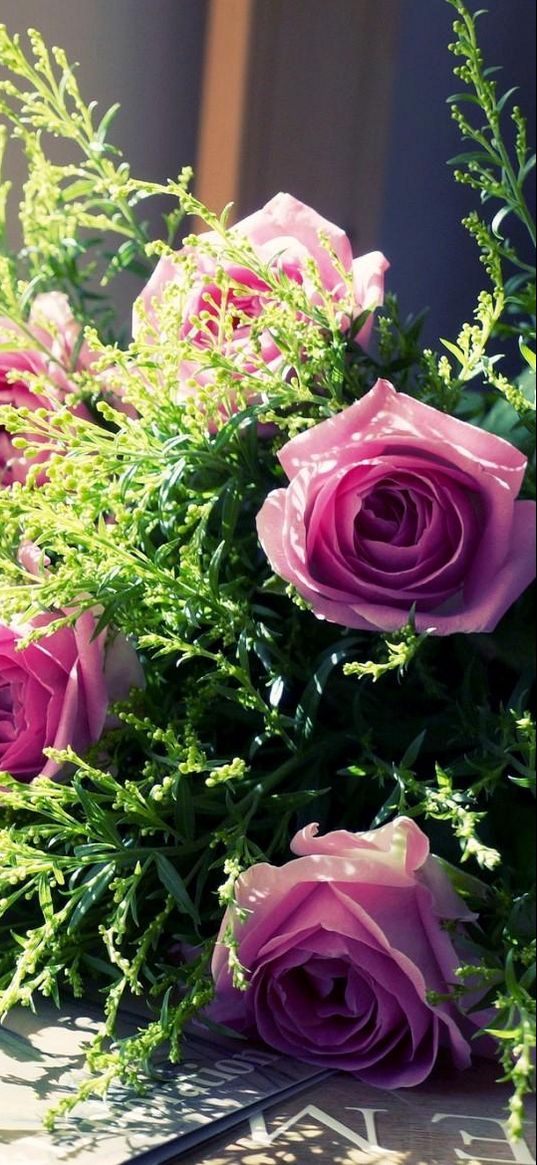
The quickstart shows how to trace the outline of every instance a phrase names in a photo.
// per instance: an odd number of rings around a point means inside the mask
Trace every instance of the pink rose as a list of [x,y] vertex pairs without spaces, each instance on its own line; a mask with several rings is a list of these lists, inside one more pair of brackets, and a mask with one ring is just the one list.
[[[166,256],[160,260],[134,309],[133,331],[138,334],[140,321],[139,304],[151,323],[156,324],[154,307],[170,284],[176,284],[183,298],[181,336],[201,351],[214,347],[236,360],[238,372],[256,372],[260,361],[272,370],[280,365],[282,356],[276,340],[267,328],[258,334],[259,355],[251,341],[252,326],[274,300],[274,291],[254,272],[225,257],[220,260],[193,247],[182,250],[195,264],[195,275],[187,275],[182,266]],[[323,287],[338,304],[347,295],[341,272],[321,238],[325,237],[343,271],[352,278],[355,300],[354,318],[383,302],[384,274],[388,264],[381,252],[373,252],[353,260],[351,245],[345,233],[309,207],[288,194],[279,193],[260,210],[233,226],[232,234],[248,241],[261,261],[305,288],[310,303],[319,303],[321,298],[307,270],[308,261],[315,260]],[[193,360],[182,365],[181,378],[195,377],[200,383],[210,383],[211,369],[197,369]],[[216,275],[222,269],[231,281],[225,300]],[[372,317],[362,328],[358,336],[359,343],[366,344],[372,325]],[[202,236],[218,250],[223,245],[216,234],[209,232]],[[224,310],[228,329],[222,333],[221,316]],[[340,326],[347,327],[350,319],[342,313]],[[183,396],[189,391],[184,385],[180,391]],[[200,315],[204,316],[204,326],[198,323]]]
[[[68,372],[89,367],[93,359],[85,342],[77,349],[81,325],[74,319],[66,296],[58,292],[49,292],[37,296],[32,305],[27,328],[33,338],[28,337],[28,346],[0,349],[0,405],[10,405],[16,408],[26,408],[32,411],[42,407],[51,412],[63,405],[66,394],[75,391]],[[13,436],[0,426],[0,486],[10,486],[14,481],[23,482],[32,463],[44,463],[49,459],[51,450],[48,445],[30,461],[13,444]],[[24,378],[15,379],[18,372],[48,377],[46,396],[33,392]],[[21,331],[11,320],[0,318],[0,341],[5,345],[13,335],[20,343]],[[80,403],[72,411],[77,415],[89,420],[89,413]],[[32,435],[31,443],[40,444],[40,438]]]
[[55,383],[61,395],[72,392],[73,388],[66,373],[78,370],[89,368],[96,358],[85,341],[80,342],[81,324],[74,318],[67,296],[63,293],[54,291],[39,294],[32,303],[29,320],[29,328],[47,351],[39,354],[42,367],[36,367],[36,371],[47,371]]
[[535,575],[535,503],[517,500],[527,460],[509,442],[399,393],[386,381],[379,380],[366,396],[352,406],[288,442],[278,455],[291,484],[268,495],[257,519],[260,540],[274,571],[295,586],[317,615],[345,626],[378,631],[396,630],[405,624],[414,606],[417,631],[431,630],[438,634],[493,630],[500,618]]
[[[108,708],[111,703],[126,698],[131,687],[143,685],[143,674],[134,650],[121,635],[109,636],[104,632],[93,638],[96,623],[90,612],[81,615],[73,626],[62,628],[18,651],[18,645],[32,626],[44,626],[53,619],[53,615],[41,616],[28,625],[7,625],[0,622],[0,769],[27,783],[37,776],[55,777],[60,769],[60,764],[42,755],[45,747],[60,749],[70,746],[81,754],[99,739],[106,725]],[[33,558],[29,564],[33,572]]]
[[470,1050],[462,1029],[475,1030],[469,1020],[449,1002],[429,1003],[428,992],[447,994],[460,962],[442,920],[472,920],[464,902],[455,894],[439,863],[429,855],[429,841],[413,821],[402,816],[387,825],[367,833],[333,832],[317,838],[317,825],[310,825],[296,835],[290,847],[298,857],[279,868],[264,863],[251,867],[236,883],[236,901],[246,920],[239,921],[235,910],[228,910],[222,924],[219,941],[231,925],[238,944],[238,956],[249,977],[247,991],[235,989],[228,966],[228,952],[221,940],[216,947],[212,965],[216,994],[210,1017],[282,1052],[323,1067],[351,1071],[369,1084],[391,1088],[419,1085],[432,1071],[440,1049],[446,1047],[458,1069],[470,1064]]

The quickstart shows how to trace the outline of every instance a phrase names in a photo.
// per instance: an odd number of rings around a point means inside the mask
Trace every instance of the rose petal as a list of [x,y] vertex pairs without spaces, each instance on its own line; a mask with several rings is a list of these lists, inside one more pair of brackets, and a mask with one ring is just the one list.
[[[74,624],[49,633],[21,650],[17,650],[21,637],[34,627],[46,628],[53,615],[40,616],[27,625],[18,627],[0,624],[0,766],[20,780],[28,781],[39,775],[55,777],[62,766],[42,753],[45,748],[52,747],[61,750],[70,747],[82,754],[100,738],[104,727],[106,714],[112,695],[107,686],[105,671],[105,631],[94,637],[95,618],[87,611]],[[118,636],[113,672],[113,698],[126,698],[131,687],[140,681],[140,666],[130,645],[122,645]]]
[[361,401],[288,442],[278,456],[291,481],[287,489],[270,493],[256,519],[260,542],[275,572],[295,586],[318,616],[351,628],[389,631],[401,628],[414,610],[416,630],[442,634],[493,629],[504,612],[534,577],[535,504],[515,501],[527,461],[511,444],[398,393],[387,381],[379,381]]
[[378,829],[356,835],[342,829],[319,838],[317,824],[307,826],[293,839],[292,848],[299,856],[280,869],[264,864],[252,867],[236,883],[236,901],[246,915],[239,920],[231,909],[222,921],[221,937],[232,925],[241,961],[248,969],[250,985],[246,993],[233,987],[225,946],[220,940],[212,962],[217,996],[211,1011],[213,1018],[286,1053],[322,1066],[353,1071],[365,1082],[386,1087],[408,1087],[425,1080],[434,1066],[440,1046],[449,1048],[456,1066],[468,1065],[470,1050],[462,1028],[467,1022],[451,1002],[429,1004],[428,991],[448,994],[459,962],[449,934],[439,924],[443,913],[452,918],[472,917],[452,890],[442,869],[430,858],[428,840],[412,819],[399,818]]

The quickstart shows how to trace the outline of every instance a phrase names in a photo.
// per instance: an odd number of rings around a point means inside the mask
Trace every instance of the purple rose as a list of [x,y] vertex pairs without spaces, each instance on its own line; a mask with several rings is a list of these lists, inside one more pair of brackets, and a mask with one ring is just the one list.
[[315,614],[342,625],[366,630],[389,631],[403,627],[414,606],[416,629],[445,635],[456,632],[490,631],[535,575],[535,502],[515,500],[521,486],[527,459],[508,442],[395,391],[387,381],[379,380],[361,401],[288,442],[278,455],[291,484],[270,494],[256,519],[260,540],[274,571],[289,582],[310,602]]
[[[214,347],[234,360],[238,372],[257,372],[260,364],[274,370],[282,363],[282,356],[276,340],[268,329],[260,329],[258,336],[259,349],[252,342],[252,327],[274,300],[274,291],[254,272],[223,255],[217,258],[223,243],[214,232],[200,236],[212,244],[215,254],[209,254],[201,248],[187,247],[181,252],[195,268],[185,267],[166,256],[160,260],[134,308],[133,329],[135,336],[140,330],[140,306],[152,327],[158,326],[154,308],[170,285],[177,285],[181,320],[180,337],[202,352]],[[311,304],[320,303],[321,297],[307,269],[312,259],[317,267],[322,287],[329,293],[336,306],[348,297],[341,271],[351,278],[354,291],[354,317],[382,303],[387,261],[380,252],[373,252],[353,260],[351,245],[344,231],[289,194],[279,193],[261,209],[235,225],[230,234],[249,241],[260,261],[304,288]],[[181,366],[179,396],[184,397],[194,390],[184,382],[191,378],[202,384],[211,383],[212,370],[190,359]],[[362,328],[357,339],[364,345],[368,340],[372,325],[372,317]],[[223,270],[231,283],[224,294],[218,274]],[[342,312],[341,327],[347,327],[350,319]],[[323,235],[336,259],[322,241]]]
[[[93,359],[86,343],[79,346],[80,325],[73,316],[66,296],[58,292],[49,292],[37,296],[32,305],[27,327],[33,339],[25,338],[21,347],[21,332],[13,322],[6,318],[0,319],[0,342],[6,346],[12,338],[17,341],[11,349],[4,347],[0,350],[0,405],[9,405],[34,411],[41,407],[52,413],[63,404],[67,394],[74,392],[75,386],[69,381],[69,372],[83,370],[91,365]],[[13,444],[13,434],[9,433],[0,425],[0,486],[8,486],[15,482],[25,482],[31,463],[45,464],[50,457],[51,449],[37,434],[30,437],[32,444],[44,444],[44,449],[29,461]],[[26,378],[34,376],[47,376],[46,395],[33,392]],[[78,404],[71,410],[77,415],[90,420],[90,415],[83,404]],[[40,478],[40,483],[45,480],[44,472]]]
[[[63,749],[70,746],[79,753],[83,753],[100,738],[106,725],[109,705],[127,697],[131,687],[143,685],[143,674],[135,652],[123,636],[102,632],[94,638],[95,620],[90,612],[81,615],[73,626],[63,627],[18,651],[18,646],[31,627],[44,626],[53,619],[53,615],[41,616],[28,625],[7,625],[0,622],[0,769],[27,783],[38,776],[55,777],[61,765],[43,755],[44,747]],[[23,563],[29,559],[29,552],[24,550]],[[33,558],[28,564],[33,573]]]
[[[265,863],[251,867],[236,883],[236,902],[245,916],[241,922],[234,907],[225,914],[213,960],[216,995],[210,1017],[282,1052],[328,1068],[351,1071],[369,1084],[392,1088],[413,1086],[425,1080],[435,1065],[440,1048],[446,1048],[459,1069],[470,1064],[470,1048],[462,1030],[475,1030],[470,1022],[451,1002],[429,1003],[428,992],[447,994],[460,962],[442,920],[461,921],[473,918],[450,884],[439,863],[429,855],[428,839],[411,819],[401,817],[389,824],[367,833],[333,832],[318,838],[315,824],[297,834],[290,848],[299,856],[280,868]],[[249,986],[245,992],[234,987],[222,938],[231,926],[237,941],[239,962],[248,970]]]

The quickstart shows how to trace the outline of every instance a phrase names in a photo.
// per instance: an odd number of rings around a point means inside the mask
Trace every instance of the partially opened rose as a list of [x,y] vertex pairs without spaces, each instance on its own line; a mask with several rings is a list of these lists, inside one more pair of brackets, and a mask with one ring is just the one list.
[[275,572],[290,582],[311,605],[316,614],[341,625],[369,630],[395,630],[404,625],[414,607],[416,629],[441,634],[493,630],[502,615],[535,576],[535,502],[517,500],[527,460],[508,442],[397,392],[387,381],[379,380],[365,397],[341,413],[292,439],[278,454],[291,484],[270,494],[256,519],[260,541]]
[[413,821],[403,817],[368,833],[333,832],[319,838],[314,824],[298,833],[290,846],[297,857],[279,869],[266,863],[251,867],[236,883],[236,902],[247,917],[239,922],[235,909],[226,912],[219,938],[231,927],[238,942],[238,957],[248,973],[249,985],[246,991],[235,989],[228,966],[228,950],[220,940],[212,962],[216,993],[212,1018],[287,1054],[324,1067],[354,1072],[370,1084],[392,1088],[413,1086],[427,1079],[442,1048],[447,1049],[458,1069],[470,1063],[470,1049],[462,1029],[471,1029],[469,1022],[450,1002],[431,1004],[427,993],[448,994],[460,962],[442,921],[468,920],[473,917],[453,890],[437,859],[430,857],[428,839]]
[[[21,331],[7,318],[0,319],[0,344],[9,344],[11,335],[16,342],[11,350],[4,346],[0,348],[0,405],[9,405],[34,411],[40,407],[52,412],[64,403],[66,395],[75,390],[68,373],[89,367],[93,359],[86,344],[79,345],[80,325],[74,318],[66,296],[58,292],[49,292],[37,296],[32,305],[28,325],[29,335],[21,347]],[[45,464],[51,455],[48,446],[29,461],[13,443],[13,435],[0,425],[0,486],[25,481],[30,464]],[[34,393],[24,377],[18,380],[17,373],[47,376],[47,395]],[[77,404],[72,410],[76,415],[89,419],[89,414],[83,404]],[[32,444],[40,444],[39,436],[31,435]]]
[[20,645],[31,626],[45,626],[53,617],[43,615],[29,625],[16,626],[0,623],[0,771],[8,772],[16,779],[27,782],[40,775],[54,778],[60,770],[59,764],[43,754],[44,747],[63,749],[69,746],[79,753],[83,753],[100,738],[105,727],[110,704],[126,698],[131,687],[143,685],[143,674],[135,652],[123,636],[104,632],[95,637],[95,621],[91,613],[83,613],[73,625],[57,630],[20,650]]
[[47,371],[54,383],[60,398],[73,391],[73,386],[69,379],[69,373],[91,367],[95,360],[95,356],[85,340],[81,340],[81,324],[74,316],[68,298],[64,293],[53,291],[38,294],[32,302],[29,319],[29,329],[42,346],[34,357],[36,361],[36,371]]
[[[165,289],[175,284],[182,301],[180,335],[201,351],[216,346],[227,356],[234,356],[240,371],[255,371],[260,361],[273,370],[283,360],[276,341],[268,329],[259,329],[258,348],[251,343],[252,324],[260,319],[275,293],[257,273],[225,256],[217,257],[222,241],[210,231],[201,237],[212,244],[215,254],[191,247],[184,250],[194,267],[193,274],[168,257],[162,257],[134,309],[133,329],[136,336],[140,329],[140,317],[145,315],[154,326],[156,322],[154,307],[162,297]],[[289,194],[279,193],[261,209],[233,226],[230,236],[248,240],[260,261],[303,287],[311,304],[320,302],[319,292],[307,270],[312,259],[317,267],[321,284],[337,305],[347,294],[342,272],[351,279],[354,290],[353,318],[383,302],[384,274],[388,264],[381,252],[373,252],[353,260],[350,242],[344,231]],[[197,368],[193,360],[184,364],[181,371],[182,380],[193,377],[206,384],[212,373],[206,368]],[[370,317],[359,332],[358,339],[364,345],[369,337],[373,321]],[[222,270],[230,281],[224,292],[218,274]],[[350,318],[342,313],[342,327],[348,326]],[[184,384],[179,393],[185,395],[189,391]]]

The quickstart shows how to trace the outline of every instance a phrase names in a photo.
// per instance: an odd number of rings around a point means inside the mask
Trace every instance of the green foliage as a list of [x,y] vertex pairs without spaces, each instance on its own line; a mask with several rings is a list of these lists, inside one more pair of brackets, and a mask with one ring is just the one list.
[[390,671],[397,670],[399,677],[403,677],[406,670],[424,641],[427,633],[417,634],[411,618],[407,626],[390,638],[385,637],[382,644],[384,659],[378,662],[370,661],[363,663],[356,661],[344,664],[343,669],[344,675],[348,676],[352,675],[362,678],[370,676],[374,683]]
[[[2,222],[8,187],[0,185],[0,245],[10,270],[18,277],[18,300],[22,313],[38,291],[58,288],[67,292],[83,318],[110,318],[110,305],[98,288],[121,270],[147,276],[150,270],[145,252],[149,239],[146,223],[137,220],[136,205],[145,196],[139,187],[130,188],[130,170],[120,151],[108,142],[108,133],[119,106],[113,105],[100,119],[96,118],[97,102],[86,104],[80,93],[74,70],[61,47],[49,51],[39,31],[28,30],[31,54],[26,53],[19,35],[10,37],[4,25],[0,25],[0,61],[7,76],[0,77],[0,118],[6,121],[11,137],[21,145],[28,169],[19,216],[24,244],[17,260],[6,254]],[[62,142],[73,160],[54,163],[54,140]],[[186,169],[180,183],[187,184],[191,174]],[[9,315],[13,301],[4,304]],[[175,215],[174,223],[177,228],[181,217]],[[4,308],[0,289],[0,309]]]
[[[188,174],[166,184],[136,180],[106,140],[113,110],[97,124],[94,107],[85,105],[64,55],[30,33],[32,55],[0,28],[0,58],[10,78],[0,83],[0,109],[27,156],[20,255],[3,255],[0,310],[24,328],[30,302],[39,289],[61,288],[88,325],[100,319],[92,281],[169,254],[181,215],[200,216],[214,235],[193,236],[177,262],[178,282],[149,313],[139,307],[139,335],[125,350],[88,326],[86,338],[98,360],[89,371],[68,374],[75,390],[92,408],[93,422],[59,409],[58,413],[0,408],[0,421],[31,458],[37,437],[53,450],[45,481],[0,490],[0,608],[5,621],[54,611],[58,627],[86,608],[98,611],[99,627],[112,624],[137,642],[148,685],[117,711],[119,723],[88,756],[57,755],[69,767],[64,783],[39,780],[26,786],[2,776],[0,794],[0,1012],[69,990],[81,996],[98,974],[106,1003],[102,1030],[87,1056],[91,1074],[79,1095],[102,1094],[115,1077],[134,1083],[163,1047],[178,1059],[183,1025],[211,996],[209,960],[224,906],[233,904],[236,877],[256,860],[283,862],[294,830],[314,818],[325,828],[367,829],[401,812],[422,820],[460,890],[472,899],[478,886],[483,929],[494,928],[494,956],[483,955],[484,981],[493,965],[503,1065],[515,1088],[510,1129],[520,1135],[520,1103],[530,1081],[531,1006],[525,915],[510,900],[527,900],[532,838],[527,824],[536,744],[528,704],[532,677],[525,600],[516,605],[493,635],[434,639],[409,625],[395,636],[353,632],[313,618],[308,606],[273,576],[258,543],[254,520],[268,492],[284,480],[276,455],[284,442],[360,398],[381,374],[416,397],[507,437],[526,451],[530,443],[531,269],[498,232],[508,212],[530,226],[522,191],[530,166],[521,114],[513,109],[515,163],[502,135],[501,118],[510,96],[497,98],[475,41],[475,20],[458,0],[454,53],[463,60],[457,75],[472,90],[452,104],[464,140],[476,146],[457,163],[461,179],[496,211],[490,226],[473,211],[467,219],[492,287],[480,296],[474,318],[440,357],[420,347],[420,319],[401,320],[393,295],[379,314],[376,354],[365,353],[340,318],[352,319],[352,287],[344,271],[345,296],[336,308],[313,265],[307,273],[318,287],[315,304],[304,288],[269,266],[187,191]],[[241,302],[240,267],[254,271],[268,292],[248,363],[237,348],[196,347],[179,330],[194,254],[216,261],[221,306],[210,323],[202,311],[194,324],[206,338],[215,322],[222,339],[229,338],[228,301]],[[167,242],[147,246],[147,231],[135,216],[138,204],[156,194],[172,198]],[[152,1009],[146,1028],[127,1040],[117,1037],[117,1010],[126,991],[142,997]],[[501,375],[489,345],[516,330],[527,372],[514,384]],[[42,573],[30,575],[17,559],[21,539],[31,540],[44,552]],[[284,373],[268,368],[261,353],[261,332],[268,327],[282,354]],[[51,135],[68,142],[77,159],[65,167],[51,162],[44,141]],[[177,393],[178,369],[193,361],[199,369],[195,397]],[[465,100],[487,123],[476,129],[459,111]],[[236,983],[245,978],[228,935]],[[6,191],[0,184],[0,238]],[[198,952],[192,963],[180,959],[184,949]],[[110,234],[122,241],[109,259]],[[137,411],[135,421],[117,405],[121,402]]]
[[512,1082],[514,1090],[509,1103],[510,1114],[507,1127],[510,1138],[515,1141],[522,1135],[524,1126],[524,1098],[534,1090],[535,1076],[534,1062],[535,1048],[535,967],[536,951],[534,938],[521,950],[517,938],[512,945],[507,934],[508,949],[504,972],[505,989],[497,995],[495,1002],[499,1019],[489,1031],[500,1044],[500,1060],[505,1073],[504,1080]]
[[[463,222],[479,248],[481,261],[493,286],[480,294],[472,324],[464,324],[456,341],[441,341],[456,364],[444,355],[439,359],[426,352],[426,372],[440,392],[444,391],[448,409],[456,405],[463,385],[478,376],[497,393],[501,394],[530,427],[534,423],[535,399],[534,388],[529,400],[523,387],[512,383],[498,372],[496,365],[499,355],[490,356],[489,345],[494,338],[514,333],[535,346],[535,226],[525,198],[525,187],[535,166],[535,156],[528,147],[526,122],[519,107],[512,104],[513,87],[499,96],[493,68],[485,68],[477,37],[476,22],[482,12],[473,15],[461,0],[448,0],[458,13],[453,28],[455,39],[449,47],[458,62],[453,72],[466,88],[447,99],[466,150],[452,160],[456,180],[478,193],[482,207],[493,204],[493,216],[488,223],[474,209]],[[530,255],[520,255],[504,233],[509,217],[518,219],[525,226],[531,245]],[[511,134],[504,132],[504,123],[510,107]]]
[[[495,216],[493,231],[499,238],[498,228],[508,214],[515,214],[526,227],[533,245],[536,241],[535,226],[524,197],[523,187],[535,164],[535,154],[530,154],[527,139],[527,123],[518,106],[513,104],[510,116],[514,133],[514,158],[510,151],[502,127],[502,116],[517,88],[511,88],[498,97],[496,81],[490,78],[497,69],[484,67],[483,56],[478,44],[476,22],[483,12],[472,15],[462,0],[448,0],[459,14],[452,27],[456,38],[449,47],[452,53],[463,61],[454,70],[455,75],[467,86],[466,90],[449,98],[453,116],[464,143],[470,143],[473,147],[451,161],[463,167],[454,173],[457,179],[479,192],[483,202],[493,198],[502,204]],[[499,248],[498,253],[512,259],[512,252]],[[479,125],[470,119],[474,110],[478,110]],[[462,103],[471,105],[468,115],[461,110]]]

